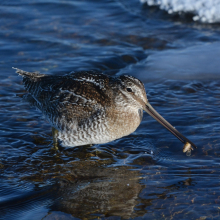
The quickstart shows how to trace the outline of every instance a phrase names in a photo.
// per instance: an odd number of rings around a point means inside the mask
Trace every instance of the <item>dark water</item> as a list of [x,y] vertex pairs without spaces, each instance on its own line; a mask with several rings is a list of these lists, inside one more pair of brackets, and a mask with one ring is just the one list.
[[[14,0],[0,2],[0,208],[0,219],[36,220],[69,219],[199,219],[220,219],[220,119],[219,115],[220,97],[220,24],[209,25],[192,22],[189,16],[170,16],[154,7],[150,8],[136,0],[71,1],[67,0]],[[12,66],[29,71],[37,71],[48,74],[66,73],[75,70],[98,70],[111,75],[130,74],[137,77],[144,82],[150,102],[166,119],[198,146],[197,150],[189,157],[182,153],[183,144],[146,114],[139,128],[131,135],[107,144],[88,147],[79,147],[57,151],[53,149],[51,127],[44,119],[41,113],[22,100],[21,96],[25,93],[20,77],[11,68]]]

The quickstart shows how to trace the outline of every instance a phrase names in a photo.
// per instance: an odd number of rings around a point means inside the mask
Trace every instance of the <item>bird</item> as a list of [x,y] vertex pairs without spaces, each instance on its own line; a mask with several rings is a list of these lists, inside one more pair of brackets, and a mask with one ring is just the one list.
[[41,74],[37,72],[29,72],[14,68],[18,74],[22,76],[24,86],[36,107],[42,112],[45,117],[57,131],[57,138],[62,142],[62,146],[67,147],[72,147],[85,145],[102,144],[110,142],[128,135],[132,133],[137,129],[141,122],[143,117],[143,111],[145,111],[162,125],[175,136],[184,144],[189,143],[195,148],[197,148],[195,144],[189,140],[176,129],[157,112],[150,104],[147,97],[144,85],[140,80],[130,75],[110,76],[104,74],[100,72],[92,71],[86,71],[72,72],[68,74],[56,75],[51,75]]

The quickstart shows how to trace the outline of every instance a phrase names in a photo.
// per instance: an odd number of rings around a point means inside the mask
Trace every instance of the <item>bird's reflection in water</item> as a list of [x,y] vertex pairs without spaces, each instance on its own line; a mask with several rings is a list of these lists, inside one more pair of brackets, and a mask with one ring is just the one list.
[[[138,198],[139,194],[144,187],[144,186],[140,184],[141,175],[139,171],[133,170],[131,166],[124,166],[112,167],[112,158],[99,159],[101,160],[89,158],[88,155],[92,155],[94,154],[85,150],[87,149],[82,147],[81,151],[79,154],[80,159],[59,165],[59,170],[53,168],[57,164],[51,164],[52,167],[48,166],[48,170],[44,169],[23,179],[39,183],[48,182],[54,185],[48,191],[48,195],[44,195],[46,200],[51,195],[55,196],[52,203],[49,207],[50,213],[59,211],[63,213],[71,214],[73,216],[81,219],[84,218],[88,218],[96,216],[119,216],[123,218],[132,218],[134,214],[134,209],[139,203]],[[38,194],[41,198],[43,196],[37,192],[36,201],[38,200]],[[33,196],[29,198],[33,200]],[[81,158],[85,155],[84,159]]]
[[[140,184],[141,174],[139,171],[131,170],[127,167],[124,166],[115,168],[106,168],[97,166],[97,163],[92,163],[88,161],[84,163],[77,163],[78,170],[74,165],[70,171],[74,173],[74,174],[71,178],[59,180],[59,189],[56,193],[59,198],[54,203],[50,208],[51,213],[58,215],[57,211],[68,214],[81,219],[84,218],[93,219],[97,217],[104,217],[117,216],[123,219],[127,219],[142,216],[155,208],[163,210],[164,205],[168,202],[169,205],[171,200],[173,200],[172,192],[178,191],[182,188],[186,188],[194,183],[191,178],[190,178],[172,185],[158,189],[157,187],[144,185]],[[147,193],[142,198],[143,191]]]
[[138,196],[143,187],[139,182],[140,177],[140,173],[137,171],[128,170],[132,167],[127,167],[123,166],[115,168],[108,168],[98,165],[98,163],[90,161],[85,161],[84,163],[80,162],[76,162],[69,171],[72,174],[68,178],[59,180],[60,187],[57,193],[59,198],[51,208],[51,210],[60,211],[71,214],[75,217],[82,218],[86,218],[89,216],[97,214],[107,216],[119,216],[123,218],[131,218],[133,215],[135,206],[139,203]]

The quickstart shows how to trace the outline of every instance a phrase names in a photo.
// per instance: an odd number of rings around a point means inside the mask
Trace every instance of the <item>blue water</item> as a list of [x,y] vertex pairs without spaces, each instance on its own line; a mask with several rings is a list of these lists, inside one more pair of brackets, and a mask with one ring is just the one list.
[[[219,115],[220,97],[220,24],[204,24],[192,22],[190,15],[169,15],[155,7],[144,6],[137,0],[72,1],[68,0],[12,0],[0,2],[0,153],[0,219],[36,220],[69,219],[143,219],[219,219],[220,205],[220,119]],[[156,110],[188,138],[199,147],[188,158],[182,151],[182,143],[144,112],[143,122],[134,133],[128,136],[107,144],[58,150],[54,150],[51,128],[40,112],[31,106],[21,98],[25,92],[21,79],[11,67],[15,67],[28,71],[37,71],[47,74],[63,74],[76,70],[98,70],[110,75],[130,74],[144,82],[149,100]]]

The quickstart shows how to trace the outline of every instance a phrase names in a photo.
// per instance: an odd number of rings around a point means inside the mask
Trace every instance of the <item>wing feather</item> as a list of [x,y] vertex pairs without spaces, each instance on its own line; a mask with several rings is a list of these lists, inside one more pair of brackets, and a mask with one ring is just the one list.
[[80,121],[87,119],[98,112],[105,111],[106,103],[110,105],[111,101],[110,97],[106,91],[109,86],[109,78],[103,74],[92,72],[84,72],[70,73],[72,74],[58,76],[46,75],[38,73],[33,73],[27,72],[16,68],[16,72],[23,77],[23,81],[26,89],[31,95],[36,102],[34,105],[43,112],[52,124],[56,124],[58,128],[62,127],[60,121],[64,121],[66,124],[71,123],[80,123]]

